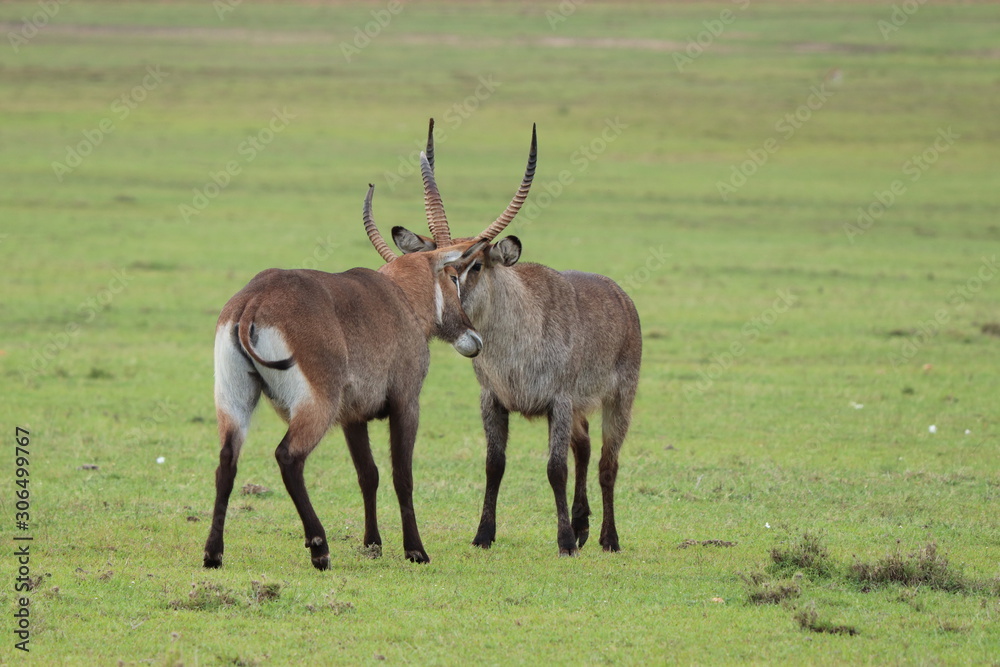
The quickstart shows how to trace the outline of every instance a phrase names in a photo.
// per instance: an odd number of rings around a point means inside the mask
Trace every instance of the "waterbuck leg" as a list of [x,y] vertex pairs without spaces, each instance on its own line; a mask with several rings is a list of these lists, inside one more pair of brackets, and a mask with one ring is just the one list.
[[495,540],[496,528],[496,508],[499,488],[505,471],[505,450],[508,438],[509,413],[494,394],[484,390],[481,394],[481,413],[487,442],[486,461],[486,484],[483,507],[480,524],[472,545],[488,549]]
[[402,523],[404,552],[407,559],[413,562],[428,563],[430,559],[423,546],[419,535],[412,498],[413,483],[412,474],[412,463],[415,440],[419,421],[419,403],[415,398],[398,404],[391,404],[389,412],[390,449],[393,472],[393,483],[399,504]]
[[216,471],[216,495],[211,526],[203,554],[203,563],[206,568],[221,568],[224,552],[224,528],[228,505],[237,471],[237,463],[250,423],[250,418],[259,399],[262,389],[259,377],[239,349],[235,328],[231,326],[218,327],[216,335],[215,368],[215,392],[216,412],[220,444],[219,465]]
[[570,444],[575,460],[575,472],[576,476],[574,498],[572,509],[572,527],[576,536],[578,547],[582,548],[588,539],[589,533],[589,520],[590,510],[587,495],[587,477],[591,448],[589,433],[589,425],[586,418],[579,416],[574,421]]
[[373,555],[380,556],[382,542],[378,528],[376,504],[376,498],[379,481],[379,471],[373,459],[368,433],[368,422],[360,422],[351,424],[344,424],[343,431],[352,459],[355,466],[364,504],[365,520],[365,528],[363,540],[364,546],[370,549]]
[[315,430],[297,429],[293,423],[276,449],[275,454],[284,484],[301,518],[305,534],[306,546],[310,549],[312,563],[318,570],[326,570],[330,568],[329,550],[325,531],[312,506],[305,486],[303,472],[306,459],[326,430],[318,428],[319,434],[315,435]]
[[570,522],[566,493],[566,489],[568,473],[567,458],[573,422],[572,404],[570,400],[562,397],[554,399],[549,415],[549,459],[547,468],[548,478],[554,494],[557,514],[557,537],[560,555],[576,555],[579,551],[573,528]]
[[226,426],[220,419],[220,424],[225,432],[220,453],[220,462],[216,472],[216,496],[211,527],[204,551],[203,563],[206,568],[221,568],[224,549],[224,527],[229,499],[232,491],[237,470],[237,461],[244,435],[237,429]]
[[632,400],[630,396],[624,399],[614,400],[604,403],[602,415],[602,435],[603,443],[599,469],[599,479],[602,491],[603,513],[600,543],[606,551],[620,551],[620,546],[615,523],[614,506],[614,490],[618,469],[618,458],[621,447],[629,427]]

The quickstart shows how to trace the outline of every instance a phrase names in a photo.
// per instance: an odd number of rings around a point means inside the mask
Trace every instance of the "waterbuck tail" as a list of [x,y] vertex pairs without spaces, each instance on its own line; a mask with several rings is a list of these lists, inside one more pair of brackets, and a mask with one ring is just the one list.
[[244,311],[239,320],[238,325],[238,337],[240,345],[246,354],[256,363],[264,367],[276,370],[287,370],[296,364],[294,356],[290,356],[285,359],[274,361],[269,361],[262,358],[259,355],[254,349],[251,340],[253,336],[253,317],[256,311],[256,304],[252,302]]

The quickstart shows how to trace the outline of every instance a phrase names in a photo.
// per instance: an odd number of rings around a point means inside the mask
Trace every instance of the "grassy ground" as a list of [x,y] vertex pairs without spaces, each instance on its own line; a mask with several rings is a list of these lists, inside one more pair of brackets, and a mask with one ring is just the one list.
[[[893,5],[812,3],[634,4],[405,4],[107,3],[15,4],[0,4],[6,42],[0,53],[0,371],[9,456],[0,504],[5,524],[2,662],[30,657],[15,649],[15,535],[31,534],[30,656],[40,664],[270,664],[386,661],[429,664],[578,662],[989,663],[999,654],[997,412],[998,251],[996,6],[934,3],[894,17]],[[474,234],[503,209],[521,177],[532,121],[539,125],[540,166],[532,196],[514,230],[524,242],[524,260],[610,274],[633,294],[645,327],[643,378],[619,478],[620,554],[604,554],[592,543],[575,559],[556,558],[554,506],[545,476],[545,424],[514,421],[494,549],[471,548],[481,502],[483,450],[475,380],[467,361],[435,342],[415,465],[417,514],[432,564],[420,568],[404,561],[391,484],[380,493],[384,556],[372,561],[361,552],[361,497],[341,434],[332,433],[309,461],[306,482],[332,542],[332,572],[314,572],[271,454],[284,430],[268,407],[259,411],[237,478],[271,490],[233,499],[223,570],[201,570],[217,457],[210,362],[215,318],[224,301],[262,268],[378,266],[359,219],[367,183],[374,181],[379,224],[422,228],[421,187],[408,165],[432,115],[439,120],[437,175],[455,233]],[[17,426],[30,430],[30,531],[16,531],[14,433]],[[830,565],[817,570],[789,557],[817,541]],[[387,446],[375,451],[387,483]],[[889,570],[927,574],[893,579]]]

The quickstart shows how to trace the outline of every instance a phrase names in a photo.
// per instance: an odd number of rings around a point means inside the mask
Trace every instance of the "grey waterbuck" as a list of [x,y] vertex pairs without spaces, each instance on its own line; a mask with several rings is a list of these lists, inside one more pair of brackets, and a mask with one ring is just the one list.
[[[548,417],[549,431],[548,478],[555,496],[558,524],[557,537],[560,554],[575,555],[588,539],[590,510],[587,495],[587,470],[591,451],[588,416],[601,407],[603,443],[599,465],[599,479],[604,501],[600,543],[606,551],[620,550],[614,512],[614,492],[620,448],[628,430],[639,376],[642,343],[639,317],[631,299],[608,277],[575,271],[557,271],[539,264],[519,263],[522,243],[513,235],[489,245],[514,218],[528,194],[536,166],[537,142],[534,127],[528,163],[521,185],[505,211],[476,238],[452,239],[433,171],[433,118],[430,125],[426,155],[421,162],[425,193],[425,206],[432,239],[396,227],[392,234],[401,250],[405,252],[436,252],[453,247],[464,252],[453,264],[463,308],[484,341],[482,353],[472,362],[481,387],[481,411],[487,443],[485,496],[480,526],[472,544],[487,548],[495,541],[497,495],[505,469],[509,412],[518,412],[527,417]],[[568,471],[567,459],[570,448],[574,452],[576,478],[571,520],[566,495]]]
[[386,262],[377,272],[362,267],[334,274],[311,270],[266,270],[257,275],[225,305],[218,319],[215,343],[215,398],[221,447],[212,524],[205,548],[204,567],[222,566],[224,522],[240,454],[253,412],[262,392],[289,427],[275,452],[284,484],[301,518],[314,567],[329,569],[329,552],[325,531],[311,504],[302,478],[306,459],[332,425],[341,425],[356,470],[365,508],[365,546],[382,545],[376,517],[376,494],[379,476],[370,448],[367,422],[388,417],[393,480],[401,512],[404,552],[410,561],[429,562],[418,532],[412,500],[412,457],[419,416],[419,395],[429,364],[428,338],[435,336],[452,343],[461,354],[474,358],[483,344],[463,311],[448,260],[462,254],[451,249],[396,258],[375,226],[371,208],[374,185],[369,187],[362,216],[370,239]]

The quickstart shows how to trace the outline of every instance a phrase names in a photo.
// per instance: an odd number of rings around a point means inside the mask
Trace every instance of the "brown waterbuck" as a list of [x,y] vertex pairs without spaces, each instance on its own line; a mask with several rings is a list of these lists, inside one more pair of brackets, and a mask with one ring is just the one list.
[[221,447],[212,524],[205,548],[204,567],[216,568],[222,566],[224,522],[240,455],[252,414],[262,392],[289,427],[275,452],[283,481],[301,518],[314,567],[329,569],[329,551],[325,531],[310,502],[302,476],[306,459],[332,425],[341,425],[357,474],[365,509],[364,545],[380,553],[381,542],[376,515],[376,496],[379,474],[370,449],[367,422],[388,417],[393,481],[401,512],[404,552],[409,561],[430,562],[418,532],[412,500],[412,456],[418,425],[420,391],[429,365],[428,339],[434,336],[451,343],[463,356],[475,357],[483,343],[463,312],[449,261],[462,253],[450,249],[396,258],[375,226],[371,205],[374,186],[368,188],[363,214],[367,234],[386,263],[377,272],[363,267],[334,274],[311,270],[266,270],[257,275],[225,305],[218,319],[215,343],[215,398]]
[[[484,341],[482,353],[472,362],[481,387],[481,411],[487,443],[485,496],[480,526],[472,544],[488,549],[495,539],[497,495],[505,469],[509,414],[516,411],[529,418],[547,416],[549,437],[548,478],[555,496],[558,524],[557,537],[560,554],[575,555],[588,539],[590,514],[586,484],[591,449],[588,416],[600,406],[602,413],[602,448],[598,474],[604,502],[600,543],[606,551],[620,550],[614,512],[614,492],[620,448],[628,430],[639,375],[642,342],[639,317],[631,300],[617,284],[605,276],[574,271],[557,271],[539,264],[519,263],[522,243],[513,235],[489,245],[514,218],[528,194],[536,166],[537,142],[534,127],[528,163],[521,185],[505,211],[476,238],[452,239],[433,171],[433,118],[430,123],[426,156],[421,162],[425,193],[425,206],[432,239],[395,227],[392,236],[403,253],[438,252],[449,247],[464,251],[452,264],[463,308]],[[567,503],[568,452],[574,451],[576,477],[571,519]]]

